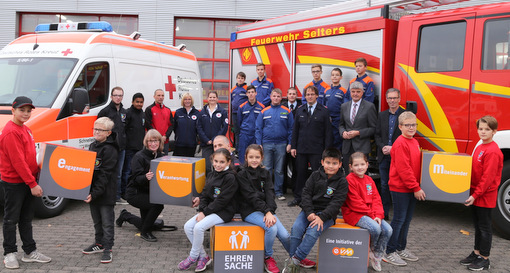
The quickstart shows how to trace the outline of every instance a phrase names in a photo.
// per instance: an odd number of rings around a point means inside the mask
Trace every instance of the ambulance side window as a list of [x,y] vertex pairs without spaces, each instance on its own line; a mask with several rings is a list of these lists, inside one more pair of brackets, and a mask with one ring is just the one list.
[[109,64],[106,62],[98,62],[87,64],[83,69],[74,85],[74,88],[83,88],[87,90],[89,95],[90,107],[91,108],[97,107],[102,105],[106,102],[108,98],[109,88]]
[[510,38],[510,18],[506,18],[502,19],[486,20],[484,27],[483,53],[482,58],[482,70],[505,70],[510,69],[510,64],[508,58],[508,49]]
[[460,22],[456,22],[443,24],[429,25],[425,26],[420,29],[417,70],[419,72],[433,72],[456,71],[462,70],[464,61],[464,54],[466,35],[466,24],[465,20]]

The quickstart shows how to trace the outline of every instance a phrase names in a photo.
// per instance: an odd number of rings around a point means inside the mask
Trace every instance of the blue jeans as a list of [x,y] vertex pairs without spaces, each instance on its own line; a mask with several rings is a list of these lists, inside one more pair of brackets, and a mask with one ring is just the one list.
[[263,228],[265,232],[264,241],[264,246],[265,257],[272,257],[273,253],[273,245],[276,237],[278,238],[287,252],[289,252],[290,246],[290,235],[276,215],[276,223],[270,227],[266,227],[266,226],[263,220],[265,214],[259,211],[255,211],[247,216],[244,221],[259,226]]
[[114,242],[114,218],[115,218],[113,205],[100,205],[90,204],[91,216],[94,224],[95,234],[95,243],[100,244],[106,249],[112,249]]
[[404,193],[391,191],[391,195],[393,200],[393,206],[394,214],[391,222],[391,226],[393,230],[393,233],[388,243],[386,253],[390,254],[391,253],[397,251],[401,251],[405,249],[407,244],[407,237],[410,224],[414,211],[417,199],[414,197],[414,193]]
[[384,155],[382,160],[379,164],[380,177],[381,187],[380,193],[382,201],[384,211],[385,219],[388,219],[389,212],[391,208],[392,201],[391,200],[391,196],[388,183],[389,181],[389,172],[390,168],[391,158],[389,155]]
[[117,173],[117,193],[116,198],[117,200],[121,198],[122,188],[122,181],[123,169],[125,157],[125,150],[121,150],[118,154]]
[[139,151],[135,150],[132,150],[128,149],[130,150],[125,150],[125,155],[123,165],[122,173],[121,192],[121,198],[122,196],[125,200],[125,192],[127,185],[130,173],[131,173],[131,163],[133,156]]
[[310,222],[302,210],[297,217],[292,227],[291,232],[290,249],[289,253],[291,257],[296,256],[300,260],[305,259],[310,252],[316,242],[323,231],[327,230],[331,226],[334,224],[334,220],[330,219],[324,222],[323,226],[323,230],[317,230],[317,225],[313,228],[309,227]]
[[283,195],[283,189],[284,175],[283,171],[286,154],[286,149],[287,143],[265,143],[261,146],[263,146],[264,155],[263,164],[270,173],[274,170],[274,187],[276,196]]
[[375,258],[382,258],[388,242],[392,234],[392,229],[390,225],[386,221],[382,220],[380,225],[374,220],[368,216],[364,216],[357,222],[356,226],[366,229],[370,235],[370,248],[374,254]]
[[34,213],[34,209],[33,204],[34,198],[29,187],[24,183],[13,183],[1,182],[4,190],[4,206],[3,229],[3,240],[4,255],[11,253],[17,252],[16,237],[16,226],[18,226],[20,237],[23,243],[22,248],[26,254],[29,254],[35,250],[36,250],[36,243],[33,238],[32,221]]
[[198,222],[196,220],[197,215],[195,215],[186,222],[184,226],[184,230],[188,239],[192,244],[189,256],[193,259],[197,259],[200,257],[206,257],[207,255],[205,251],[203,246],[204,236],[205,231],[210,228],[218,224],[225,223],[217,214],[213,213],[214,214],[207,215],[205,218]]

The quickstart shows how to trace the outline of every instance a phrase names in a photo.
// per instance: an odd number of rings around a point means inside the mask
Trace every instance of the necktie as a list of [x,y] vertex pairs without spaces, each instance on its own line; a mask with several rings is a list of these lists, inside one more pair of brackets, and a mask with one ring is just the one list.
[[312,114],[312,106],[309,106],[308,113],[308,114],[310,118]]
[[351,119],[351,124],[355,123],[354,122],[354,121],[356,114],[357,104],[354,104],[353,107]]
[[290,104],[290,110],[292,111],[294,107],[294,104]]

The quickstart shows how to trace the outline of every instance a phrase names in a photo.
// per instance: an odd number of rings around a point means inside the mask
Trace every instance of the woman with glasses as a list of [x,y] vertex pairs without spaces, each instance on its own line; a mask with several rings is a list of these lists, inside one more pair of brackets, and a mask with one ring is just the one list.
[[157,238],[152,233],[154,222],[162,211],[164,206],[160,204],[152,204],[149,200],[149,181],[154,177],[154,173],[150,169],[150,160],[163,156],[162,152],[164,144],[161,134],[156,129],[151,129],[146,134],[143,142],[144,148],[135,154],[131,163],[131,174],[128,181],[128,185],[126,191],[126,198],[129,204],[140,209],[140,218],[128,212],[124,209],[116,221],[117,226],[122,226],[123,222],[126,221],[136,226],[140,231],[141,238],[150,242],[156,242]]

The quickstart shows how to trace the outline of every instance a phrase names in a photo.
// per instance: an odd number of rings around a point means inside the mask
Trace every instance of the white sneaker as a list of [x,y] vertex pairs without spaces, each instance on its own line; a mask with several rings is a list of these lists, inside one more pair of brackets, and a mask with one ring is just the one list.
[[16,253],[8,253],[8,254],[4,256],[4,262],[5,268],[12,269],[17,269],[19,268],[19,264]]
[[381,262],[381,258],[376,258],[372,251],[370,251],[369,256],[371,266],[374,270],[378,272],[382,271]]
[[28,255],[24,253],[22,259],[20,259],[24,262],[30,262],[47,263],[51,261],[51,258],[41,253],[36,250],[33,251],[33,252]]
[[396,253],[398,252],[393,252],[383,256],[382,260],[388,263],[399,266],[405,266],[408,264]]
[[286,200],[286,197],[284,195],[281,195],[276,198],[280,201],[282,201]]
[[419,259],[419,258],[408,250],[406,249],[405,249],[401,251],[397,251],[397,254],[404,260],[413,261],[418,261]]

